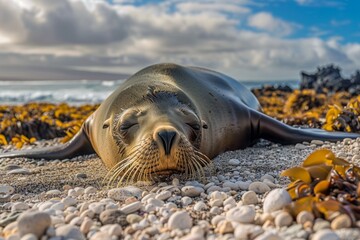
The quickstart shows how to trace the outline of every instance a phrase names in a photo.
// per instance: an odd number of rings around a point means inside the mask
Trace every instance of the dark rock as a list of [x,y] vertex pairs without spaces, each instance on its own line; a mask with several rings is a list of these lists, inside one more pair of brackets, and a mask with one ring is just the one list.
[[127,215],[123,212],[119,210],[115,209],[109,209],[102,212],[99,217],[100,220],[103,225],[110,224],[119,224],[122,226],[127,226],[128,224],[128,222],[126,220]]

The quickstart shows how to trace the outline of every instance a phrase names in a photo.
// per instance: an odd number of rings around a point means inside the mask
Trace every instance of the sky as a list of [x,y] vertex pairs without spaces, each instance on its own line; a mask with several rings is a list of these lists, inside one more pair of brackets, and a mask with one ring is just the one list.
[[360,16],[357,12],[360,7],[360,0],[204,0],[199,1],[189,0],[60,0],[0,0],[0,80],[93,79],[122,79],[148,65],[165,62],[204,67],[219,71],[243,81],[256,80],[297,80],[301,69],[312,73],[317,67],[333,63],[342,67],[344,77],[348,77],[360,68]]

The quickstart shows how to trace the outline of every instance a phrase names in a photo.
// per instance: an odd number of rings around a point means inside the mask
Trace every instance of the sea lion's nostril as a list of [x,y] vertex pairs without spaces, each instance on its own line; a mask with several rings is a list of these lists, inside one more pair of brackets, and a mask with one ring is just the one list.
[[165,150],[165,154],[168,155],[170,154],[171,150],[173,144],[175,139],[176,133],[175,131],[171,131],[161,130],[163,131],[159,131],[158,134],[163,144]]

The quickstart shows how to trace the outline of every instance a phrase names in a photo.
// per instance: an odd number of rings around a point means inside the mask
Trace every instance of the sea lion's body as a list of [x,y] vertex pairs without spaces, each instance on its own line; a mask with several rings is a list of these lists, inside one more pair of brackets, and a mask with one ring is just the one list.
[[[117,122],[118,115],[128,109],[138,106],[142,107],[157,103],[156,96],[151,101],[143,99],[149,93],[149,88],[153,92],[167,93],[161,95],[161,103],[154,114],[149,117],[148,109],[140,122],[141,114],[137,114],[136,126],[140,129],[133,130],[131,142],[138,142],[143,140],[139,136],[150,135],[159,142],[157,135],[151,135],[155,128],[169,127],[184,138],[190,136],[187,130],[178,121],[178,115],[172,111],[170,106],[168,111],[162,110],[177,99],[183,106],[187,105],[201,121],[206,123],[206,129],[199,130],[198,137],[194,142],[189,141],[199,152],[211,158],[225,151],[246,148],[261,138],[284,144],[292,144],[315,139],[335,141],[348,137],[353,139],[360,136],[356,134],[335,132],[328,132],[320,130],[294,128],[286,125],[261,113],[261,108],[255,96],[239,82],[223,74],[202,68],[187,67],[171,64],[161,64],[151,66],[140,71],[132,76],[115,90],[85,122],[81,131],[68,143],[62,146],[34,151],[22,151],[0,155],[0,157],[13,157],[24,156],[32,158],[39,158],[52,159],[73,157],[77,155],[91,153],[95,151],[107,166],[111,168],[121,161],[125,157],[120,153],[129,145],[122,143],[119,151],[119,143],[113,137]],[[160,150],[154,155],[159,156],[165,155]],[[169,103],[164,99],[169,95]],[[174,153],[167,152],[166,156]],[[150,93],[151,96],[158,93]]]

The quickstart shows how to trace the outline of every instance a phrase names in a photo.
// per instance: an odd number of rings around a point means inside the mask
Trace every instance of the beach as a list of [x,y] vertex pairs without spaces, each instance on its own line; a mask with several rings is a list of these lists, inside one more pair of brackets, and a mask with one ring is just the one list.
[[[285,146],[262,140],[253,146],[242,150],[226,152],[213,159],[210,167],[205,168],[205,178],[185,179],[177,173],[154,182],[142,182],[122,184],[108,184],[107,170],[100,158],[95,155],[77,157],[72,159],[45,161],[22,158],[10,159],[2,159],[0,163],[1,191],[0,239],[64,239],[99,239],[289,239],[360,239],[359,220],[354,222],[345,214],[334,215],[331,220],[322,218],[305,211],[302,217],[291,216],[283,207],[290,202],[284,192],[289,182],[288,177],[280,177],[281,171],[298,166],[316,149],[329,149],[342,158],[356,165],[360,165],[360,140],[345,139],[341,142],[333,143],[317,141]],[[46,147],[62,143],[69,135],[63,133],[62,137],[51,140],[38,140],[32,143],[24,141],[21,145],[25,149]],[[264,109],[268,114],[277,113],[279,117],[284,117],[271,102],[280,102],[278,106],[283,105],[279,99],[284,98],[284,91],[270,90],[277,93],[278,99],[263,98]],[[293,124],[319,126],[319,122],[311,118],[306,119],[300,110],[297,115],[293,114],[287,121]],[[37,226],[42,220],[36,221],[35,226],[31,225],[32,218],[51,218],[51,225]],[[4,145],[1,151],[10,151],[18,149],[16,144]],[[76,118],[63,126],[77,126],[82,118]],[[298,97],[294,101],[295,106],[297,100],[315,93],[294,94]],[[29,232],[24,232],[23,221],[31,226]],[[263,97],[268,90],[264,87],[260,92]],[[78,109],[94,110],[79,105]],[[64,105],[55,105],[63,109],[69,109]],[[46,109],[54,105],[39,105]],[[66,113],[62,118],[67,119]],[[326,117],[323,111],[322,118]],[[34,209],[35,213],[28,210]]]

